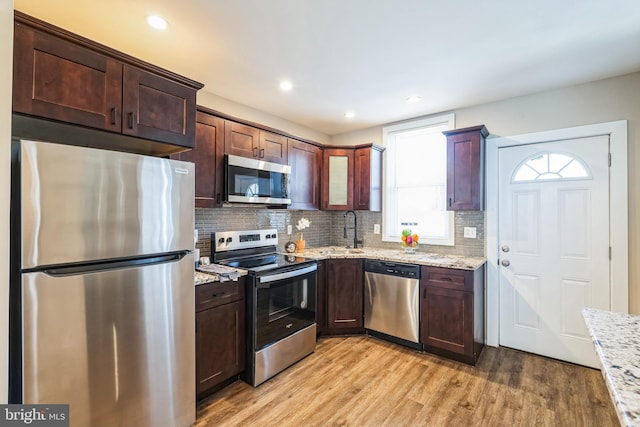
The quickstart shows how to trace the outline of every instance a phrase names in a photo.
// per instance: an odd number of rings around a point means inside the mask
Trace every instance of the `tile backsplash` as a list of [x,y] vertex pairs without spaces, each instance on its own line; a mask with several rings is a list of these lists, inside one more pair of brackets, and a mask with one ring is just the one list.
[[[330,245],[331,216],[322,211],[302,211],[282,209],[274,209],[246,207],[226,207],[218,209],[195,208],[195,223],[199,233],[199,239],[196,247],[200,249],[202,256],[210,256],[211,233],[218,231],[232,231],[274,228],[278,230],[278,247],[283,248],[286,242],[298,240],[299,232],[295,226],[300,218],[305,217],[311,221],[311,226],[303,231],[307,245],[313,247]],[[292,236],[287,236],[287,225],[292,225]]]
[[[195,208],[195,223],[199,233],[199,239],[196,247],[200,249],[202,256],[210,256],[211,233],[216,231],[243,230],[273,228],[279,230],[278,246],[283,249],[285,242],[298,240],[299,232],[294,228],[300,218],[305,217],[311,221],[311,226],[303,231],[307,246],[314,247],[331,245],[344,246],[353,244],[353,229],[347,230],[347,238],[343,238],[344,212],[308,211],[251,207],[226,207],[219,209]],[[457,211],[455,215],[455,247],[420,245],[419,251],[468,256],[485,257],[485,212],[473,211]],[[364,241],[364,247],[399,248],[400,243],[382,242],[381,235],[373,234],[374,224],[382,224],[382,215],[378,212],[358,211],[358,237]],[[463,238],[464,227],[476,227],[476,239]],[[292,225],[293,231],[291,236],[287,235],[287,225]],[[346,226],[351,227],[354,219],[349,215]]]

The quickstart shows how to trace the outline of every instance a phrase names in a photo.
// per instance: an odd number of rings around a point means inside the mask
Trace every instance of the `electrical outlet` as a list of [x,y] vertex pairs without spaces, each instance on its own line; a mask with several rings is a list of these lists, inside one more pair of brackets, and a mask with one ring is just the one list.
[[374,224],[374,229],[373,233],[375,234],[379,234],[381,233],[380,224]]
[[466,238],[470,238],[475,239],[476,237],[476,227],[464,227],[464,237]]
[[287,225],[287,234],[290,235],[292,234],[292,225]]

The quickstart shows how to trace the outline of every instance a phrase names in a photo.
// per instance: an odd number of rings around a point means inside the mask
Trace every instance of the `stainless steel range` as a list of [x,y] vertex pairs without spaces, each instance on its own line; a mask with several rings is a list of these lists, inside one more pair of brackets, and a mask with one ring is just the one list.
[[277,229],[241,231],[217,232],[212,234],[211,243],[211,258],[214,263],[248,270],[247,309],[247,340],[246,369],[243,379],[251,385],[257,386],[314,351],[316,340],[316,284],[317,266],[316,262],[291,254],[277,254]]

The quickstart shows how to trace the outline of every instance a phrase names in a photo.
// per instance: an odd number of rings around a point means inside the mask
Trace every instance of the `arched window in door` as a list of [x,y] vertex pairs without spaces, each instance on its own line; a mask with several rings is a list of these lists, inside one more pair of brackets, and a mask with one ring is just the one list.
[[579,158],[573,155],[567,153],[549,152],[540,152],[522,162],[516,169],[512,176],[511,183],[524,183],[538,181],[547,181],[570,180],[591,179],[592,175],[587,165]]

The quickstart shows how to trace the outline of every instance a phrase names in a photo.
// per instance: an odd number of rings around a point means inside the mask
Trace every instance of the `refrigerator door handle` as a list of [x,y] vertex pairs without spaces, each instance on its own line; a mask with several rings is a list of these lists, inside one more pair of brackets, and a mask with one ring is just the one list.
[[[144,266],[175,262],[182,260],[191,251],[181,251],[166,255],[152,256],[138,258],[134,258],[126,260],[102,261],[98,263],[91,263],[75,264],[71,266],[59,266],[48,268],[43,268],[39,270],[50,276],[57,277],[86,274],[86,273],[100,271],[126,268],[131,267],[135,268]],[[23,272],[31,272],[28,270],[23,270]]]

